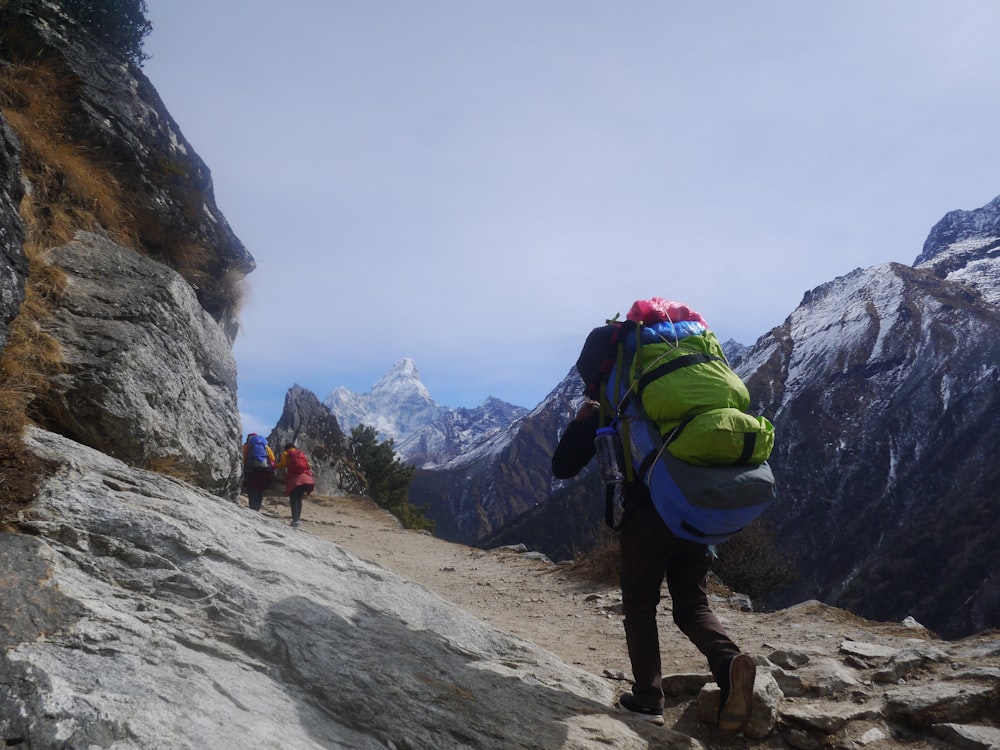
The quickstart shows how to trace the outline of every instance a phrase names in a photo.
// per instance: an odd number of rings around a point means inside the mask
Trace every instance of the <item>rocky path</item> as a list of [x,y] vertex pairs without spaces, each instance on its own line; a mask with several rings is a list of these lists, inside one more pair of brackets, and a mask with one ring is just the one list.
[[[1000,747],[1000,634],[988,633],[957,643],[940,642],[917,624],[873,623],[814,601],[769,614],[742,611],[739,598],[719,587],[712,607],[744,651],[779,662],[758,676],[758,698],[771,686],[782,717],[777,727],[759,728],[760,738],[721,739],[699,719],[695,694],[707,672],[704,659],[673,626],[667,597],[661,605],[660,619],[664,674],[677,675],[666,681],[667,689],[677,692],[666,708],[667,726],[699,739],[710,747],[883,748]],[[568,567],[510,549],[485,551],[443,541],[426,533],[402,530],[395,518],[363,497],[311,497],[305,501],[302,530],[339,544],[361,558],[382,565],[435,592],[479,618],[545,648],[571,664],[616,683],[620,693],[629,688],[629,668],[620,614],[620,596],[616,586],[598,585],[580,578]],[[268,498],[262,512],[279,520],[290,515],[282,498]]]

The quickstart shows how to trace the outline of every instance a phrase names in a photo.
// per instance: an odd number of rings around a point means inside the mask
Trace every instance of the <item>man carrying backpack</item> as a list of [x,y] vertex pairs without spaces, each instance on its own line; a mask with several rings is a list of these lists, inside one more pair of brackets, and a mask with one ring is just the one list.
[[[714,679],[721,689],[718,727],[725,732],[739,732],[751,715],[756,667],[752,656],[741,653],[709,606],[706,587],[711,552],[706,545],[678,537],[665,524],[653,503],[648,489],[640,477],[634,474],[620,485],[625,511],[616,527],[620,532],[620,583],[622,591],[625,634],[634,678],[632,691],[621,696],[618,706],[655,725],[664,725],[661,660],[656,611],[664,578],[670,593],[674,623],[707,658]],[[584,372],[586,361],[601,362],[606,352],[587,352],[606,332],[597,328],[591,333],[577,366],[586,386],[587,397],[560,439],[552,457],[552,473],[561,480],[575,476],[595,457],[595,438],[600,425],[600,405],[593,383],[601,381],[596,372]]]
[[300,521],[303,504],[303,497],[313,491],[315,482],[308,459],[303,452],[295,448],[294,443],[287,443],[275,469],[286,469],[285,492],[289,498],[292,517],[290,525],[296,528],[302,526]]
[[251,510],[260,511],[262,504],[264,491],[271,484],[275,462],[274,454],[264,438],[256,433],[250,433],[242,447],[243,484],[248,496],[248,505]]

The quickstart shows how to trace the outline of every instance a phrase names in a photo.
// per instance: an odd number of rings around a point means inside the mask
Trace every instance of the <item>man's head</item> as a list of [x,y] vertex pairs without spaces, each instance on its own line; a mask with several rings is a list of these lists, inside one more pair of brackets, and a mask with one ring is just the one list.
[[576,363],[576,369],[583,380],[585,396],[591,399],[599,400],[601,382],[611,370],[616,357],[616,346],[621,328],[621,323],[611,323],[595,328],[591,331],[587,338]]

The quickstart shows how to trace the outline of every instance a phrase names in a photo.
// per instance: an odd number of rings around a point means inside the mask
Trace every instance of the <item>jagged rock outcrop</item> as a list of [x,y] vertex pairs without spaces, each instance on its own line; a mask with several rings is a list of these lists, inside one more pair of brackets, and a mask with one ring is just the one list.
[[[780,737],[784,745],[800,750],[894,746],[994,748],[1000,739],[1000,641],[987,634],[951,644],[933,641],[918,624],[907,634],[907,626],[869,623],[859,620],[833,643],[822,641],[833,636],[816,630],[795,643],[784,643],[755,658],[758,666],[753,713],[742,734],[750,742]],[[719,713],[719,689],[707,675],[667,675],[664,680],[664,692],[676,699],[696,699],[698,719],[710,724]],[[817,626],[831,620],[832,608],[811,600],[767,617],[761,622],[804,614]],[[942,743],[927,740],[938,737]]]
[[0,739],[41,750],[70,747],[113,747],[123,750],[253,747],[446,749],[451,748],[698,748],[700,743],[666,729],[653,744],[613,713],[611,688],[603,681],[559,662],[553,655],[475,619],[429,591],[312,536],[291,529],[164,476],[133,469],[109,457],[49,433],[33,429],[26,438],[30,451],[58,466],[18,525],[22,533],[0,532],[0,630],[6,648],[0,653]]
[[997,257],[996,243],[1000,238],[1000,195],[981,208],[969,211],[963,210],[950,211],[931,229],[920,253],[914,262],[914,267],[932,264],[949,256],[949,264],[933,268],[939,277],[954,277],[954,272],[967,265],[969,260],[976,261],[969,254],[982,254],[984,245],[992,245],[986,251],[992,259]]
[[995,305],[1000,305],[1000,196],[976,211],[951,211],[932,228],[924,245],[923,250],[914,263],[915,267],[931,271],[935,276],[957,283],[964,283],[981,293],[986,301]]
[[349,447],[348,440],[341,429],[337,420],[312,392],[296,384],[287,391],[282,414],[277,424],[268,437],[268,442],[277,457],[285,445],[292,442],[310,458],[316,485],[316,493],[325,495],[366,494],[367,480]]
[[[16,78],[22,86],[7,92],[9,115],[28,112],[33,101],[45,101],[55,130],[37,134],[45,142],[74,144],[76,156],[85,160],[86,181],[81,173],[66,181],[70,201],[97,211],[97,218],[109,233],[117,231],[134,239],[138,250],[179,270],[196,290],[200,302],[223,326],[232,340],[238,328],[238,280],[254,269],[254,262],[215,204],[210,171],[184,137],[149,80],[135,66],[124,63],[104,49],[59,10],[58,3],[14,1],[0,4],[0,61],[8,65],[11,80]],[[52,168],[56,174],[70,168],[67,164],[44,163],[45,154],[31,150],[31,169]],[[95,194],[79,194],[86,182],[99,187]]]
[[17,210],[23,190],[20,180],[20,155],[14,136],[5,120],[0,115],[0,351],[7,343],[7,325],[17,314],[24,297],[24,284],[28,269],[27,260],[23,252],[24,227]]
[[79,233],[75,241],[47,252],[46,260],[66,274],[66,289],[42,328],[61,344],[63,367],[54,384],[47,410],[64,435],[134,465],[161,468],[217,494],[234,498],[240,478],[240,424],[236,398],[236,367],[229,341],[220,325],[200,306],[192,289],[176,272],[96,234]]

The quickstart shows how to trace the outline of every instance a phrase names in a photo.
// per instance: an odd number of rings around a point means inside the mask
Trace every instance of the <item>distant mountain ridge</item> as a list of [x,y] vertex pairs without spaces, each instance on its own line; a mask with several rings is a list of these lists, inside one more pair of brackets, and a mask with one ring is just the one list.
[[527,409],[490,397],[481,406],[471,409],[461,407],[453,409],[416,431],[397,445],[396,450],[402,459],[421,469],[446,468],[450,462],[460,460],[481,445],[503,432],[513,423],[528,413]]

